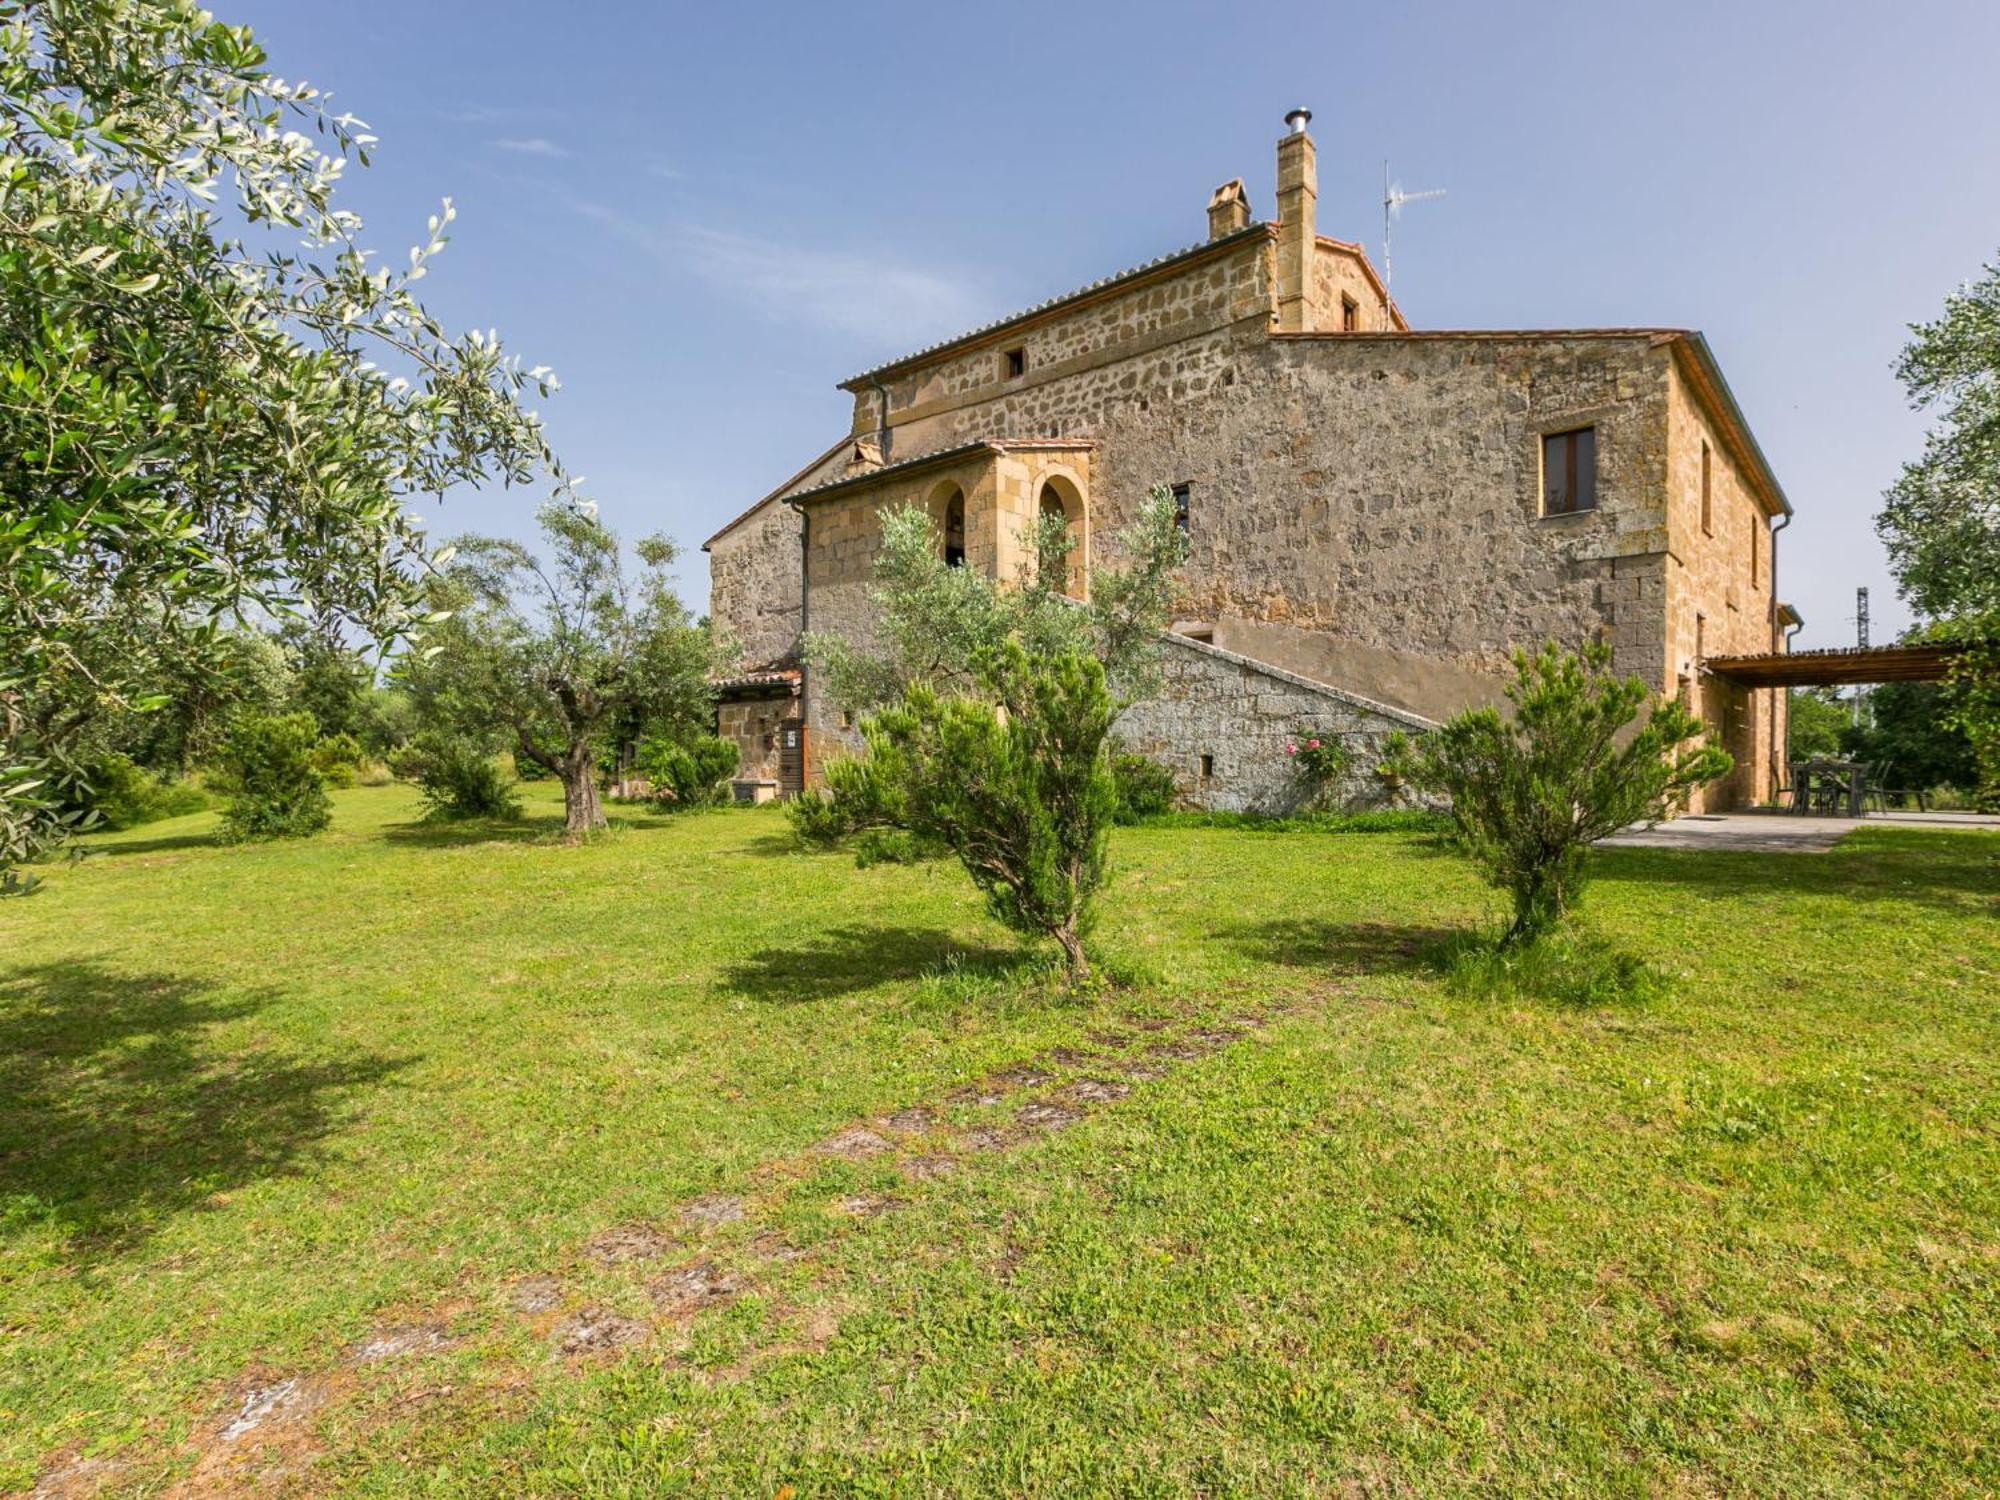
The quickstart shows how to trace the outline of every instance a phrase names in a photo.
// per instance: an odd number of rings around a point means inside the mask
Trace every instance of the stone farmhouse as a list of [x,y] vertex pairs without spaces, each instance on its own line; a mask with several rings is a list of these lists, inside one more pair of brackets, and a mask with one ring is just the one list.
[[1192,545],[1161,698],[1132,707],[1118,726],[1124,744],[1171,765],[1191,806],[1277,810],[1299,794],[1284,746],[1304,736],[1343,736],[1355,746],[1355,795],[1366,796],[1380,740],[1475,703],[1497,701],[1512,647],[1608,638],[1618,665],[1666,696],[1691,697],[1738,767],[1703,797],[1711,809],[1772,799],[1782,763],[1784,696],[1705,672],[1708,657],[1782,651],[1790,611],[1777,600],[1777,537],[1792,511],[1701,333],[1676,328],[1413,330],[1358,245],[1317,233],[1315,145],[1298,110],[1277,145],[1277,218],[1256,222],[1240,179],[1209,197],[1207,240],[851,378],[852,430],[709,539],[713,618],[742,645],[746,670],[724,685],[720,729],[743,747],[742,792],[794,791],[857,736],[799,658],[803,631],[871,634],[870,575],[883,511],[914,503],[931,514],[949,560],[1009,580],[1033,565],[1025,537],[1034,516],[1061,513],[1076,541],[1065,591],[1082,598],[1147,490],[1168,483]]

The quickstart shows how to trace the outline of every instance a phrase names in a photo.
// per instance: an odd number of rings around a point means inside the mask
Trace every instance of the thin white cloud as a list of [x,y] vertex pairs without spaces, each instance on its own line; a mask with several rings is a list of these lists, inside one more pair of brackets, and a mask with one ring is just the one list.
[[808,243],[792,244],[700,225],[649,225],[601,203],[571,199],[572,207],[666,264],[690,274],[774,322],[801,321],[893,346],[914,345],[954,334],[991,316],[991,303],[976,277],[939,268],[915,265],[878,254],[834,250]]
[[567,159],[573,154],[567,149],[546,137],[534,136],[525,138],[503,138],[494,140],[491,144],[498,149],[520,155],[552,160]]
[[500,125],[512,122],[545,122],[566,117],[564,110],[543,106],[510,106],[473,105],[440,109],[436,112],[438,117],[450,123],[464,125]]

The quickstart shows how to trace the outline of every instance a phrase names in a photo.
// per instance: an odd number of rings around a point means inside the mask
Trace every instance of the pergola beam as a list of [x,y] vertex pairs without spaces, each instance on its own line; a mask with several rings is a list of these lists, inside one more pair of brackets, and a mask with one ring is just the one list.
[[1702,664],[1708,673],[1746,687],[1768,687],[1864,685],[1903,681],[1935,681],[1945,679],[1951,659],[1966,648],[1962,643],[1919,643],[1815,651],[1710,657]]

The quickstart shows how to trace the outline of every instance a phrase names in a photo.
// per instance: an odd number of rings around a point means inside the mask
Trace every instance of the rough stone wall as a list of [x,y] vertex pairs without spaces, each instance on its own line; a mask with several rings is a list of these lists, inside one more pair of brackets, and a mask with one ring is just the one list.
[[782,659],[794,650],[800,630],[801,602],[800,520],[796,512],[781,500],[771,500],[755,514],[710,543],[710,620],[735,644],[740,668],[754,669]]
[[1314,738],[1338,740],[1352,750],[1350,769],[1335,795],[1342,806],[1383,807],[1409,794],[1392,792],[1373,774],[1389,735],[1429,728],[1427,722],[1210,646],[1175,638],[1166,645],[1162,663],[1164,686],[1160,695],[1126,709],[1114,728],[1123,747],[1157,760],[1174,771],[1183,803],[1206,810],[1280,814],[1298,810],[1313,792],[1285,748]]
[[[1271,337],[1255,322],[1199,336],[1037,388],[934,412],[896,431],[913,452],[1039,423],[1098,441],[1088,502],[1094,566],[1116,561],[1117,534],[1153,482],[1189,482],[1192,547],[1181,617],[1279,622],[1397,654],[1417,678],[1426,660],[1477,673],[1503,672],[1511,645],[1610,634],[1621,666],[1663,689],[1665,399],[1669,355],[1645,338],[1569,340],[1387,336]],[[1540,446],[1543,433],[1586,424],[1598,428],[1598,509],[1577,516],[1540,516]],[[1411,703],[1424,714],[1449,704]]]
[[793,713],[795,701],[788,693],[767,698],[727,701],[717,705],[718,736],[733,741],[738,749],[739,761],[738,778],[776,780],[779,774],[778,725]]
[[[1071,436],[1070,428],[1051,430],[1075,405],[1073,397],[1037,401],[1033,394],[1056,382],[1251,318],[1268,320],[1272,303],[1269,236],[1258,232],[1245,235],[1211,258],[1152,279],[1019,330],[1000,332],[970,348],[884,380],[894,435],[886,460],[906,459],[974,436]],[[880,421],[880,394],[870,382],[855,382],[854,432],[874,433]],[[927,429],[923,419],[972,403],[1009,423],[972,428],[952,421]],[[1006,375],[1005,353],[1013,348],[1023,350],[1025,370],[1018,378]],[[1137,389],[1139,376],[1128,368],[1126,390]]]
[[[1669,459],[1667,494],[1671,548],[1663,648],[1676,691],[1692,693],[1693,705],[1738,764],[1730,777],[1706,789],[1693,803],[1697,811],[1774,799],[1783,759],[1784,701],[1779,689],[1750,691],[1702,674],[1700,661],[1711,656],[1759,653],[1775,649],[1781,637],[1776,623],[1772,565],[1775,540],[1766,514],[1741,466],[1677,370],[1670,385],[1668,409]],[[1709,451],[1709,524],[1702,524],[1702,449]]]

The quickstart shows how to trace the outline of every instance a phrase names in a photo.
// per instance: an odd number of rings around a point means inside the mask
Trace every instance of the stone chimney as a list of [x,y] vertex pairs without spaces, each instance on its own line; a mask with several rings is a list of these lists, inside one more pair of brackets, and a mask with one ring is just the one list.
[[879,443],[872,438],[861,437],[854,440],[843,469],[843,479],[878,469],[884,465]]
[[1208,204],[1208,239],[1213,240],[1221,238],[1247,227],[1250,221],[1250,211],[1242,179],[1233,179],[1216,188]]
[[1286,115],[1287,132],[1278,143],[1277,201],[1278,205],[1277,280],[1278,330],[1285,332],[1305,331],[1309,325],[1307,310],[1316,246],[1316,160],[1314,144],[1306,129],[1312,113],[1300,107]]

